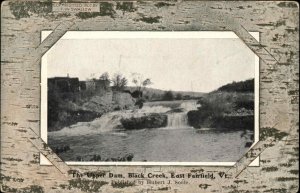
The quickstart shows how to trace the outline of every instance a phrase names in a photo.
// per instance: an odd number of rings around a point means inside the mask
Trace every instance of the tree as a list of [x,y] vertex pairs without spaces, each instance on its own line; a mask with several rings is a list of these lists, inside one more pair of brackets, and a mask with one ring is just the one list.
[[99,80],[104,81],[105,87],[105,89],[108,89],[110,85],[111,82],[108,72],[104,72],[99,78]]
[[101,80],[106,80],[110,81],[108,72],[104,72],[99,78]]
[[139,73],[133,73],[132,75],[133,77],[132,82],[136,85],[136,89],[139,94],[139,97],[142,97],[143,92],[147,86],[151,85],[152,84],[153,84],[150,79],[151,78],[148,78],[144,79],[143,75],[142,75]]
[[165,100],[169,101],[174,100],[174,95],[172,91],[165,91],[164,95],[163,96],[163,100]]
[[176,96],[176,100],[182,100],[183,96],[182,98],[182,94],[178,93]]
[[128,81],[125,77],[124,78],[122,74],[118,73],[113,75],[115,76],[112,79],[113,86],[116,90],[120,91],[124,89],[128,82]]

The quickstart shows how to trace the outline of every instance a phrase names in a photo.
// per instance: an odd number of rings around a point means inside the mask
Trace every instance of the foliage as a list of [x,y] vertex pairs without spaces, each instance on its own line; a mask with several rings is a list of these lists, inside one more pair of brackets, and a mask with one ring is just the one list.
[[248,80],[225,85],[216,91],[214,91],[205,95],[198,100],[199,105],[198,110],[188,112],[188,120],[190,125],[197,128],[206,127],[234,129],[246,129],[253,130],[254,126],[254,94],[252,90],[252,93],[249,85],[254,83],[253,78],[252,80]]
[[235,129],[253,129],[254,127],[253,123],[254,123],[253,109],[249,110],[253,113],[244,115],[243,113],[238,111],[241,108],[245,109],[241,102],[240,106],[235,105],[237,100],[242,101],[246,101],[245,104],[249,99],[250,101],[254,94],[245,94],[227,93],[220,92],[216,93],[211,93],[202,98],[197,102],[201,105],[197,110],[188,112],[188,120],[191,125],[198,128],[204,127],[208,127],[221,128],[221,127]]
[[254,94],[252,93],[246,93],[226,92],[212,92],[199,99],[198,103],[201,104],[201,110],[209,110],[215,112],[226,113],[230,113],[242,108],[252,110],[254,110]]
[[137,100],[135,104],[137,106],[141,109],[142,108],[145,101],[145,100],[141,98]]
[[141,91],[135,90],[135,91],[131,93],[131,96],[134,98],[140,98],[144,95],[143,94]]
[[79,105],[81,100],[81,96],[79,94],[71,93],[60,93],[53,91],[52,92],[48,92],[48,129],[49,131],[58,130],[66,126],[68,126],[78,122],[83,122],[90,121],[96,118],[101,116],[101,113],[85,110],[78,108],[78,104]]
[[200,102],[201,106],[199,109],[200,111],[205,112],[209,115],[219,116],[224,114],[225,113],[229,113],[233,111],[234,109],[234,102],[237,97],[237,95],[236,94],[226,93],[215,93],[213,94],[209,94],[204,97],[200,98],[198,102],[199,104]]
[[158,106],[160,106],[172,109],[181,108],[181,106],[182,102],[180,101],[160,101],[162,100],[158,101],[152,102],[148,104],[149,107]]
[[183,98],[182,94],[178,93],[176,95],[176,100],[182,100]]
[[252,100],[253,99],[248,100],[250,99],[243,99],[243,97],[239,97],[239,99],[238,97],[234,103],[235,103],[235,108],[237,109],[246,108],[244,109],[254,110],[254,99]]
[[174,95],[172,91],[165,91],[165,92],[162,99],[168,101],[174,100],[175,96],[174,98]]
[[194,127],[195,128],[201,128],[205,126],[206,124],[204,123],[205,119],[206,119],[210,116],[207,115],[207,113],[198,111],[199,110],[192,110],[194,111],[189,111],[187,114],[189,125]]
[[60,110],[59,110],[58,106],[61,100],[56,93],[50,92],[48,92],[48,114],[47,112],[48,118],[48,128],[53,128],[58,120],[58,115]]
[[116,73],[112,79],[113,86],[117,91],[121,91],[124,90],[125,86],[127,85],[128,81],[124,76],[123,78],[123,75],[119,73],[117,73],[117,75]]
[[250,79],[248,80],[237,82],[235,82],[235,81],[229,84],[227,84],[219,88],[218,91],[236,92],[254,92],[254,79]]
[[110,81],[109,75],[108,72],[104,72],[99,78],[101,80],[106,80]]
[[132,74],[133,78],[132,81],[136,86],[136,88],[139,94],[140,94],[139,97],[142,97],[143,92],[147,86],[151,85],[152,84],[153,84],[149,78],[146,78],[146,79],[139,73],[134,73]]
[[[139,97],[142,97],[148,101],[163,101],[163,97],[166,91],[167,90],[163,90],[147,87],[146,86],[143,90],[142,96]],[[180,94],[182,97],[182,99],[177,99],[180,100],[198,99],[200,99],[198,98],[204,95],[204,93],[198,92],[180,91],[172,91],[175,98],[176,100],[177,94]],[[134,98],[138,98],[137,94],[140,94],[137,92],[136,91],[135,96],[133,96],[133,93],[137,90],[135,85],[131,87],[126,87],[126,90],[130,91],[130,92]]]
[[101,161],[101,156],[99,155],[93,155],[93,157],[89,160],[92,161]]

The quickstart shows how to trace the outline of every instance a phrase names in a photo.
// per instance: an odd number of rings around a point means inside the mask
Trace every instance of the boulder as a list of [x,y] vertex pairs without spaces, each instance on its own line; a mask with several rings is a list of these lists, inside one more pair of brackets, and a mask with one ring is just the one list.
[[121,119],[121,123],[125,129],[131,130],[134,129],[154,128],[166,127],[167,125],[167,115],[165,114],[164,114],[155,113],[151,114],[139,117],[123,118]]
[[113,101],[118,108],[121,109],[130,109],[134,108],[135,102],[136,102],[134,98],[131,95],[131,94],[123,92],[113,92]]

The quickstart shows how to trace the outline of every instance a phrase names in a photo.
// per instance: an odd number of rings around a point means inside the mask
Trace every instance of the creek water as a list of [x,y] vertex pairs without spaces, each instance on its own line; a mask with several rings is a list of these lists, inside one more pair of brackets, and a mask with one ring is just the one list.
[[100,155],[102,160],[113,158],[123,157],[129,154],[133,155],[133,161],[170,162],[211,162],[218,161],[230,162],[237,161],[249,148],[244,146],[248,141],[252,132],[240,130],[224,132],[208,128],[203,130],[195,129],[188,125],[187,111],[197,109],[197,105],[195,101],[174,101],[170,102],[160,102],[146,103],[143,108],[134,114],[140,114],[152,112],[167,112],[177,107],[182,110],[179,112],[168,112],[168,123],[167,127],[161,128],[134,130],[119,130],[112,126],[119,124],[120,114],[128,116],[134,116],[128,112],[115,112],[104,115],[100,118],[88,123],[80,123],[56,132],[48,132],[48,142],[50,147],[69,146],[71,150],[58,154],[65,161],[77,161],[80,156],[84,161],[88,161],[94,155]]

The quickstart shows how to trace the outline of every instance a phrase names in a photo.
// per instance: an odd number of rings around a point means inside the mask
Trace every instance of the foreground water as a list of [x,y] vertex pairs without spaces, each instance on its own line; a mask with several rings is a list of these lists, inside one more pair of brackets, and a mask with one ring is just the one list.
[[133,154],[133,161],[173,161],[197,162],[220,161],[236,161],[245,153],[248,148],[245,147],[246,137],[240,137],[244,133],[241,131],[229,132],[219,132],[211,130],[206,131],[196,130],[192,128],[178,128],[176,129],[162,128],[152,129],[136,130],[120,132],[111,132],[93,135],[71,136],[65,136],[49,139],[50,146],[69,145],[71,150],[64,153],[60,154],[61,158],[66,161],[76,161],[78,156],[85,157],[90,157],[94,155],[100,155],[102,159],[122,157],[130,153]]
[[[178,113],[170,113],[168,116],[168,126],[164,128],[147,129],[137,130],[116,130],[108,127],[118,121],[117,114],[115,113],[98,120],[88,123],[78,124],[70,128],[66,128],[61,131],[48,133],[48,142],[51,147],[56,147],[69,146],[71,150],[60,153],[60,157],[65,161],[77,161],[80,159],[88,161],[95,155],[101,156],[101,160],[122,157],[129,155],[133,155],[132,161],[170,162],[214,162],[212,161],[232,162],[236,161],[250,148],[245,146],[253,133],[242,131],[244,130],[223,132],[212,129],[198,130],[188,126],[187,123],[186,111],[195,108],[195,101],[189,101],[178,105],[186,110]],[[165,112],[169,110],[168,105],[162,106],[159,104],[148,104],[142,109],[145,111],[157,110]]]

